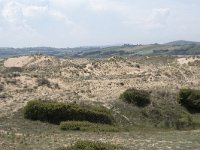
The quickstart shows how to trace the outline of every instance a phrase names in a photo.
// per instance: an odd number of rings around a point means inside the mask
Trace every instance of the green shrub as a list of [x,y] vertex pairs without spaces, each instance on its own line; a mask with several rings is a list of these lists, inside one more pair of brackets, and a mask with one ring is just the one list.
[[65,130],[65,131],[69,130],[82,131],[87,131],[102,132],[115,132],[119,131],[119,129],[115,127],[110,125],[102,124],[93,123],[85,121],[64,121],[66,122],[61,122],[60,127],[61,130]]
[[50,102],[36,100],[34,101],[29,101],[24,110],[24,117],[28,119],[35,120],[37,120],[58,124],[63,121],[71,120],[82,121],[86,121],[98,123],[108,124],[112,124],[112,119],[110,111],[103,107],[98,107],[86,105],[71,104],[67,104],[50,101]]
[[179,92],[179,102],[191,112],[200,112],[200,90],[188,89],[181,89]]
[[60,148],[56,150],[124,150],[126,149],[119,146],[109,144],[100,142],[86,141],[80,141],[76,142],[73,146],[66,148]]
[[139,107],[144,107],[148,105],[149,103],[150,105],[150,94],[147,92],[143,90],[139,90],[132,88],[131,89],[127,89],[125,92],[120,95],[120,99],[121,99],[126,102],[129,103],[133,104]]

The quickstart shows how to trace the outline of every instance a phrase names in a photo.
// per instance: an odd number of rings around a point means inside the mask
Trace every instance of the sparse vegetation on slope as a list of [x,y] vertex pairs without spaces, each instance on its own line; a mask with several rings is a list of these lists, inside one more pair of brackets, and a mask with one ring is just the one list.
[[48,87],[52,86],[51,85],[49,80],[45,78],[38,78],[37,81],[38,86],[42,86],[46,85]]
[[112,118],[110,113],[107,109],[102,107],[100,108],[93,106],[85,105],[71,104],[67,104],[55,102],[51,101],[51,102],[35,100],[36,101],[29,101],[24,110],[24,117],[28,119],[35,120],[37,120],[58,124],[62,121],[73,120],[82,121],[86,121],[98,123],[108,124],[112,124]]
[[4,87],[1,83],[0,85],[0,91],[1,93],[4,89]]
[[113,104],[113,109],[116,113],[114,117],[119,126],[127,129],[131,129],[137,127],[145,127],[143,128],[150,127],[166,128],[183,129],[193,129],[197,127],[198,125],[194,123],[196,119],[194,121],[192,114],[189,113],[189,112],[179,105],[178,101],[176,101],[177,96],[177,92],[166,91],[160,90],[155,90],[151,91],[151,104],[146,107],[142,107],[142,108],[134,105],[130,105],[129,103],[121,101],[115,102]]

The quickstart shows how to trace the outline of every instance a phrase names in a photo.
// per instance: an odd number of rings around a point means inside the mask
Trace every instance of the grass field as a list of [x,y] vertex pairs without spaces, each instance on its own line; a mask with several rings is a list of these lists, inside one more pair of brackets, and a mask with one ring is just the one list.
[[79,140],[85,140],[100,141],[106,143],[114,144],[118,144],[124,147],[128,148],[132,150],[137,149],[177,149],[186,150],[191,149],[195,150],[199,149],[200,145],[200,130],[186,130],[182,131],[161,129],[145,128],[136,128],[129,132],[95,132],[69,131],[61,131],[57,125],[47,124],[49,123],[43,123],[39,121],[31,121],[24,119],[21,111],[19,111],[10,118],[5,117],[0,119],[0,149],[5,150],[15,149],[16,150],[27,149],[48,150],[54,149],[65,146],[69,146],[73,144]]

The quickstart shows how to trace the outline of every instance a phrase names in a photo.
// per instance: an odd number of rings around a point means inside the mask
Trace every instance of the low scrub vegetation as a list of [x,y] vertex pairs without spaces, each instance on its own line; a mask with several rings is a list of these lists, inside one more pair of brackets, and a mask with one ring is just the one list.
[[65,148],[59,148],[56,150],[124,150],[126,149],[119,146],[114,145],[100,142],[86,141],[79,141],[77,142],[73,145],[73,146]]
[[120,99],[121,99],[126,102],[129,103],[134,104],[136,106],[140,107],[144,107],[148,105],[149,103],[150,105],[150,94],[147,92],[143,90],[138,90],[134,88],[130,88],[132,89],[128,89],[120,95]]
[[1,83],[0,85],[0,91],[1,93],[4,89],[4,87]]
[[21,67],[9,67],[11,68],[6,68],[5,71],[6,73],[10,73],[19,72],[19,73],[24,71],[23,70]]
[[67,104],[50,101],[49,102],[45,101],[33,100],[35,101],[29,101],[24,110],[24,117],[28,119],[34,120],[38,120],[51,123],[58,124],[63,121],[73,120],[80,121],[87,121],[97,123],[108,124],[112,124],[113,119],[112,119],[110,111],[103,107],[99,107],[86,105],[71,104]]
[[112,104],[113,115],[115,119],[116,124],[121,128],[126,129],[129,131],[138,127],[150,128],[154,127],[159,128],[163,128],[184,129],[192,129],[196,128],[196,124],[198,123],[194,123],[196,119],[193,119],[193,114],[191,114],[186,110],[182,107],[180,105],[176,99],[177,97],[177,91],[170,91],[161,89],[156,89],[151,91],[151,103],[152,104],[147,107],[135,107],[135,105],[131,105],[122,101],[117,101]]
[[51,85],[49,80],[44,78],[38,78],[36,81],[38,85],[38,86],[42,86],[46,85],[48,87],[52,86]]
[[119,131],[119,129],[115,127],[110,125],[102,124],[93,123],[85,121],[64,121],[66,122],[61,122],[60,127],[60,129],[65,131],[69,130],[80,131],[87,131],[102,132],[115,132]]
[[195,113],[196,112],[200,112],[200,90],[188,89],[181,89],[179,93],[179,100],[181,104],[185,107],[191,112]]

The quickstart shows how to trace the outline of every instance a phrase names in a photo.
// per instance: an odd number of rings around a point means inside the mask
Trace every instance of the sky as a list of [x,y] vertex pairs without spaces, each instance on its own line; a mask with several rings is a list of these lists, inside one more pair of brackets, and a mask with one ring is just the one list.
[[151,1],[145,0],[0,0],[0,47],[34,47],[39,46],[62,47],[96,46],[122,44],[126,43],[133,44],[163,43],[176,40],[181,40],[200,41],[200,0],[155,0]]

